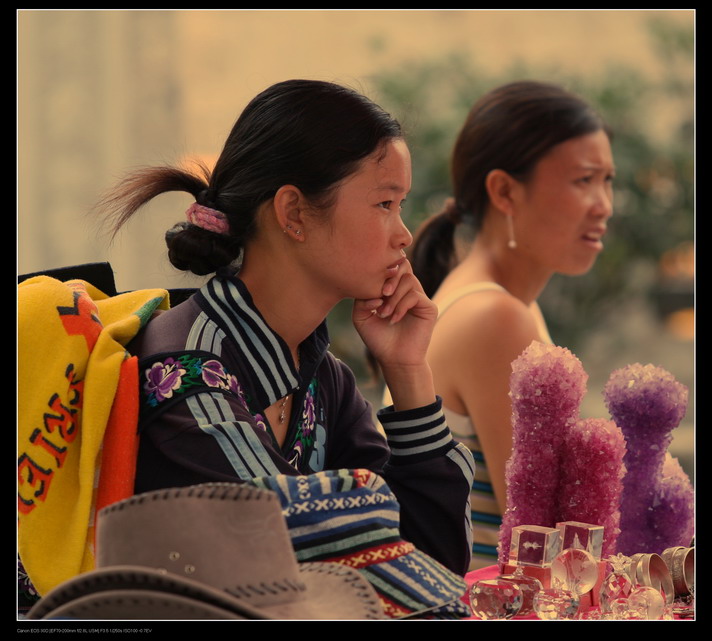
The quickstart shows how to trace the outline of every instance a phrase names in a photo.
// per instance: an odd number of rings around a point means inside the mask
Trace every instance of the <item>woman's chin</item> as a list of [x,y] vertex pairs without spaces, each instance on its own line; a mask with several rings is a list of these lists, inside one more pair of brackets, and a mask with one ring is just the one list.
[[596,261],[592,261],[589,263],[582,264],[567,266],[569,267],[557,271],[559,273],[566,276],[582,276],[590,272],[594,265]]
[[382,291],[383,291],[384,282],[377,283],[379,284],[354,288],[347,297],[357,300],[372,300],[384,298]]

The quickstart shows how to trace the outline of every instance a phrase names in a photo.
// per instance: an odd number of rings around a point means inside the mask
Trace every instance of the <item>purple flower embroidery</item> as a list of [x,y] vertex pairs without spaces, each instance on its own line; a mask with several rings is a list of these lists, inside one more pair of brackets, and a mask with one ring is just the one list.
[[146,370],[146,381],[144,384],[144,388],[149,395],[153,394],[158,402],[172,397],[174,391],[181,387],[181,380],[187,371],[180,366],[180,363],[169,357],[163,363],[159,362],[153,364],[150,369]]
[[208,360],[203,363],[202,368],[202,377],[205,383],[209,386],[231,391],[240,397],[244,401],[244,394],[235,376],[227,373],[221,363],[216,360]]
[[237,379],[234,375],[228,375],[227,380],[227,387],[230,391],[234,393],[240,398],[244,400],[245,396],[243,391]]
[[304,446],[301,442],[297,441],[294,446],[292,450],[291,454],[288,460],[291,465],[298,468],[304,450]]
[[314,435],[316,424],[316,409],[315,405],[316,387],[316,381],[314,378],[307,389],[302,410],[301,418],[299,422],[297,435],[288,459],[290,463],[295,467],[300,468],[301,461],[310,447],[311,448],[314,442]]
[[207,360],[202,365],[202,378],[206,384],[212,387],[217,387],[226,388],[225,382],[226,374],[222,364],[216,360]]
[[303,417],[302,432],[304,436],[308,436],[313,432],[315,421],[315,407],[313,394],[310,386],[305,399],[304,407],[302,417]]
[[265,420],[262,414],[254,414],[253,417],[255,421],[257,426],[261,429],[266,432],[268,431],[267,426],[265,422]]

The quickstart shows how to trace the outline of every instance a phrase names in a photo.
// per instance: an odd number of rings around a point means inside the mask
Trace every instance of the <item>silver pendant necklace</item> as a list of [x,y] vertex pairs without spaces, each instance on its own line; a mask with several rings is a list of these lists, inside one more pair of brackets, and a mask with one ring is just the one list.
[[[279,421],[280,425],[284,422],[286,415],[286,406],[291,394],[285,396],[280,406]],[[300,367],[300,361],[299,352],[297,352],[296,359],[296,368],[298,373]]]
[[285,418],[285,411],[286,405],[290,395],[287,395],[283,400],[280,406],[279,423],[281,424],[284,422]]

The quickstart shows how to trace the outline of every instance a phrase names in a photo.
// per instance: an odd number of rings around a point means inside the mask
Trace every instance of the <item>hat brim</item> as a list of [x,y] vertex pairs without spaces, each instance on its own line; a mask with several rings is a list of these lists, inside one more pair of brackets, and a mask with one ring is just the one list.
[[121,620],[182,619],[278,619],[333,620],[380,619],[385,618],[379,598],[372,586],[356,570],[334,563],[305,563],[299,565],[299,578],[305,588],[299,592],[299,599],[284,601],[284,595],[272,590],[264,590],[259,597],[259,606],[246,596],[240,597],[182,576],[140,566],[117,566],[95,570],[72,578],[47,593],[27,614],[27,619],[54,619],[61,618]]
[[119,589],[91,593],[60,604],[41,618],[50,619],[107,620],[191,620],[220,619],[225,620],[252,619],[257,617],[238,612],[233,609],[227,610],[202,601],[172,593],[153,590]]

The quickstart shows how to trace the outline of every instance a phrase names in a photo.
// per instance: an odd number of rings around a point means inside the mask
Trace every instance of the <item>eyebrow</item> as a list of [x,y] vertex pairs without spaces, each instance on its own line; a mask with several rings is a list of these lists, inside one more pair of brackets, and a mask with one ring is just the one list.
[[405,188],[399,185],[395,184],[388,184],[390,185],[385,185],[373,188],[374,190],[381,191],[391,191],[408,193]]
[[597,171],[601,172],[602,171],[606,171],[610,170],[615,173],[616,169],[615,165],[607,166],[609,165],[589,164],[580,164],[575,167],[576,170]]

